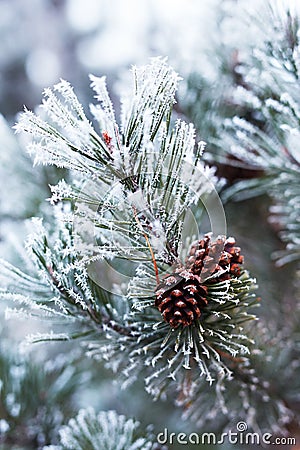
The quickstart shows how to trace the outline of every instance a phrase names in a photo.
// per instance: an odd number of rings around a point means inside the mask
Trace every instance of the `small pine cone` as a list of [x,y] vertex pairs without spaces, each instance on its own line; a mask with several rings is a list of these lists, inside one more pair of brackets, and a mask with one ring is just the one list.
[[189,254],[186,260],[186,267],[194,274],[201,275],[202,280],[214,274],[216,274],[221,270],[226,270],[225,274],[216,276],[219,280],[229,279],[232,276],[239,276],[241,269],[240,265],[243,264],[244,258],[240,253],[241,249],[235,246],[235,239],[232,237],[227,238],[225,242],[220,238],[213,242],[211,240],[211,234],[205,234],[204,238],[192,244]]
[[186,260],[186,267],[194,274],[201,275],[201,278],[208,276],[221,269],[218,265],[219,261],[224,245],[223,239],[219,238],[214,242],[211,242],[211,234],[209,233],[204,236],[204,238],[192,244],[189,254]]
[[191,324],[200,317],[202,308],[207,304],[207,287],[201,284],[198,276],[193,274],[189,271],[183,269],[178,273],[169,274],[158,287],[155,293],[156,297],[155,301],[155,305],[161,313],[165,321],[169,323],[171,327],[175,329],[180,325],[186,326]]

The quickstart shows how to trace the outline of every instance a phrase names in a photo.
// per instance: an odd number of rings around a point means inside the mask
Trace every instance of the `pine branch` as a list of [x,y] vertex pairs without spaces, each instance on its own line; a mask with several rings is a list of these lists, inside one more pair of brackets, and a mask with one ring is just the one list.
[[[26,317],[34,319],[51,321],[52,324],[64,330],[63,335],[60,331],[50,334],[41,334],[30,336],[29,340],[36,342],[51,339],[66,340],[78,337],[82,338],[96,332],[100,332],[103,326],[117,328],[121,333],[122,327],[111,321],[111,313],[107,305],[111,303],[108,293],[96,286],[88,276],[87,270],[80,265],[75,251],[72,256],[64,254],[67,248],[72,248],[72,230],[69,225],[57,222],[56,236],[49,239],[46,235],[46,231],[40,220],[32,222],[36,229],[28,239],[27,246],[31,257],[36,265],[37,274],[27,275],[4,261],[1,261],[1,267],[2,287],[0,291],[0,296],[8,301],[17,304],[17,309],[7,308],[6,317]],[[73,332],[75,322],[79,328],[77,332]],[[124,329],[123,333],[129,333],[129,329]]]
[[58,431],[64,421],[74,413],[74,393],[86,378],[76,366],[79,362],[79,357],[74,352],[66,356],[59,355],[54,360],[46,362],[43,366],[18,354],[13,354],[10,348],[2,342],[0,354],[0,376],[1,384],[0,421],[1,425],[0,438],[1,448],[32,448],[41,449],[44,445],[57,442]]
[[[221,174],[226,176],[231,184],[223,193],[223,200],[242,200],[266,193],[271,197],[273,204],[270,211],[270,220],[275,228],[281,230],[279,235],[286,244],[286,249],[273,254],[279,266],[290,262],[287,283],[296,281],[295,298],[279,298],[281,310],[288,311],[286,324],[281,317],[276,326],[270,325],[274,319],[267,314],[265,320],[259,320],[266,331],[259,327],[256,334],[256,344],[261,350],[250,349],[249,359],[244,368],[242,363],[231,366],[236,384],[227,380],[210,388],[209,394],[205,383],[193,386],[187,383],[183,385],[181,402],[186,408],[186,416],[206,429],[206,418],[212,428],[220,426],[220,431],[224,431],[224,423],[220,417],[224,414],[224,421],[228,421],[225,429],[233,429],[238,416],[256,431],[270,430],[279,435],[291,435],[299,422],[298,381],[299,377],[298,350],[299,330],[295,324],[299,323],[299,310],[296,306],[298,277],[297,266],[299,259],[299,168],[299,93],[298,89],[299,65],[299,18],[283,4],[280,10],[269,2],[272,11],[265,15],[263,10],[257,15],[248,17],[252,27],[264,35],[261,40],[247,46],[238,48],[232,55],[232,48],[224,48],[223,64],[216,85],[199,85],[202,79],[199,73],[190,78],[192,100],[197,95],[201,103],[187,104],[185,111],[189,117],[199,117],[199,126],[207,121],[214,136],[205,159],[219,166]],[[232,65],[229,75],[221,71],[226,65],[226,56]],[[210,112],[210,104],[216,105],[216,110]],[[242,394],[233,396],[231,389]],[[293,305],[289,311],[289,301]],[[216,394],[211,392],[216,386]],[[272,304],[275,300],[270,296]]]
[[[112,368],[119,373],[122,371],[125,385],[141,377],[145,377],[147,391],[156,397],[160,397],[166,390],[173,391],[184,382],[186,378],[198,380],[202,376],[211,384],[215,379],[232,378],[232,373],[228,366],[228,356],[236,358],[240,355],[246,358],[253,341],[247,337],[248,331],[247,322],[256,318],[250,312],[257,300],[255,294],[255,280],[251,279],[246,271],[241,271],[239,277],[216,282],[210,278],[203,285],[203,289],[207,289],[207,304],[201,312],[201,320],[197,320],[188,327],[172,327],[161,321],[160,316],[155,306],[155,300],[156,280],[149,265],[148,270],[144,265],[139,267],[137,276],[130,281],[128,296],[136,311],[127,317],[127,322],[131,327],[132,331],[130,336],[116,340],[109,330],[107,330],[107,344],[95,341],[89,344],[88,351],[90,355],[107,360],[107,366]],[[166,285],[166,289],[172,292],[172,288]],[[179,279],[177,290],[181,287]]]
[[[246,423],[249,430],[262,434],[267,432],[279,436],[286,436],[293,435],[294,428],[299,421],[299,378],[295,375],[299,368],[299,348],[295,344],[293,339],[269,325],[269,327],[264,329],[258,328],[259,344],[260,348],[269,348],[267,357],[264,351],[251,350],[249,361],[239,362],[232,359],[231,364],[234,382],[226,381],[224,385],[220,384],[208,388],[204,385],[190,384],[186,388],[178,402],[185,408],[184,418],[197,423],[200,428],[211,428],[217,433],[232,429],[236,426],[237,417]],[[217,396],[211,391],[216,388]]]
[[[23,115],[17,128],[33,135],[34,142],[28,148],[36,153],[39,161],[69,168],[79,172],[73,184],[62,182],[52,189],[56,215],[55,227],[51,235],[39,221],[35,221],[36,231],[26,244],[37,271],[30,276],[4,264],[8,281],[2,295],[51,320],[58,331],[32,337],[31,341],[80,339],[88,348],[88,354],[104,360],[125,379],[125,386],[140,377],[145,379],[147,390],[157,398],[168,392],[172,395],[190,381],[197,384],[203,378],[210,384],[232,377],[231,361],[247,358],[252,347],[248,324],[255,319],[250,309],[256,304],[256,282],[244,268],[242,255],[233,238],[208,234],[192,243],[199,233],[198,224],[191,225],[193,212],[199,217],[211,198],[218,200],[214,170],[202,163],[204,143],[195,144],[195,127],[182,121],[171,122],[171,112],[179,77],[165,60],[157,58],[146,66],[134,70],[134,93],[124,101],[121,127],[116,124],[112,105],[107,93],[104,79],[91,78],[99,104],[93,110],[100,123],[100,135],[87,119],[70,85],[63,81],[45,93],[46,99],[43,106],[49,122],[27,111]],[[124,261],[127,270],[130,263],[134,274],[126,277],[120,272]],[[225,227],[224,213],[218,202],[213,202],[213,215],[217,204],[221,211],[217,217]],[[28,286],[26,298],[21,288],[24,284]],[[114,279],[110,281],[111,269]]]
[[80,410],[75,418],[71,419],[68,424],[62,427],[60,431],[60,439],[61,445],[51,446],[44,447],[44,450],[65,450],[69,449],[84,450],[160,450],[164,449],[154,442],[154,438],[149,431],[141,433],[139,422],[132,419],[127,419],[124,415],[119,415],[114,411],[102,411],[97,414],[92,408]]
[[[289,10],[285,5],[282,9],[269,3],[259,15],[247,16],[252,25],[257,27],[257,32],[262,34],[262,38],[258,45],[243,49],[239,52],[232,79],[227,79],[228,88],[224,91],[223,85],[212,90],[220,97],[214,99],[218,109],[213,114],[207,113],[216,138],[211,139],[211,154],[207,153],[206,158],[211,162],[217,163],[221,168],[221,172],[234,182],[223,194],[222,200],[242,200],[267,193],[272,199],[274,206],[271,210],[271,220],[281,231],[279,235],[286,244],[286,250],[276,252],[274,256],[280,265],[299,260],[299,228],[298,224],[300,191],[299,186],[300,163],[298,143],[300,111],[299,104],[300,98],[297,90],[299,69],[299,19],[296,13]],[[234,77],[238,72],[238,78]]]

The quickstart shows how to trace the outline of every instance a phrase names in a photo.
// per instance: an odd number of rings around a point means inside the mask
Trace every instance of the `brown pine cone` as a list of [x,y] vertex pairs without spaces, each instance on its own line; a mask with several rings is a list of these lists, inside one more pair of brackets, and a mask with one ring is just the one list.
[[192,244],[189,254],[186,260],[186,267],[193,273],[201,276],[202,281],[223,270],[227,271],[220,275],[215,276],[219,281],[230,278],[230,275],[239,276],[241,270],[240,265],[244,263],[244,258],[240,253],[241,249],[235,246],[235,239],[231,236],[224,241],[222,238],[218,238],[216,241],[212,242],[210,232],[204,236],[204,238]]
[[218,265],[223,250],[224,244],[224,239],[218,238],[216,242],[211,242],[211,234],[207,233],[202,240],[197,241],[192,244],[188,255],[186,259],[186,266],[189,271],[200,276],[200,274],[202,279],[211,275],[221,269]]
[[201,310],[207,303],[206,294],[207,296],[207,287],[201,284],[198,276],[191,273],[190,271],[183,270],[179,273],[175,273],[168,275],[158,287],[155,293],[156,297],[155,303],[162,315],[165,321],[169,323],[172,328],[176,328],[181,324],[185,326],[192,324],[195,320],[199,318],[201,314]]

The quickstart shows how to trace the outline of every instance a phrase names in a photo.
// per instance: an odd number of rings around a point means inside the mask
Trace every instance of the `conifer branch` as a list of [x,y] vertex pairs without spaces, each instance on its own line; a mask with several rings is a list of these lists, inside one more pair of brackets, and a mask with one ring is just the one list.
[[[255,292],[256,282],[245,269],[241,249],[235,245],[235,239],[209,233],[191,243],[197,236],[182,238],[193,211],[199,216],[210,196],[217,197],[215,170],[202,163],[204,143],[195,144],[195,127],[180,120],[170,122],[179,76],[163,59],[157,58],[144,67],[133,69],[134,92],[124,100],[121,125],[116,123],[113,107],[107,92],[104,78],[90,77],[99,103],[92,110],[99,121],[100,133],[89,122],[71,86],[65,81],[46,91],[43,106],[48,122],[26,110],[16,129],[32,134],[34,142],[28,148],[36,153],[36,161],[68,168],[78,172],[71,183],[62,182],[51,188],[56,219],[54,232],[48,233],[39,220],[35,221],[36,232],[29,238],[27,245],[29,254],[36,266],[36,273],[29,276],[11,268],[12,280],[2,292],[3,297],[13,294],[14,300],[22,305],[25,300],[20,288],[23,278],[29,282],[26,307],[33,310],[37,307],[48,318],[55,318],[57,331],[31,337],[32,341],[78,339],[87,347],[87,353],[105,361],[108,366],[118,371],[126,386],[139,377],[145,380],[146,390],[156,397],[181,390],[186,383],[197,384],[202,377],[210,384],[232,378],[231,362],[248,359],[253,343],[249,333],[249,323],[253,321],[252,307],[257,303]],[[123,287],[124,276],[114,268],[122,266],[123,261],[134,265],[129,283]],[[114,269],[114,282],[109,281],[109,267]]]
[[75,418],[70,419],[69,423],[61,428],[60,433],[60,445],[45,446],[43,450],[65,450],[69,449],[86,450],[97,450],[101,449],[114,450],[163,450],[162,447],[154,442],[154,437],[149,430],[142,434],[139,422],[133,419],[129,419],[122,415],[118,415],[115,411],[102,411],[98,414],[91,408],[86,409],[81,409]]

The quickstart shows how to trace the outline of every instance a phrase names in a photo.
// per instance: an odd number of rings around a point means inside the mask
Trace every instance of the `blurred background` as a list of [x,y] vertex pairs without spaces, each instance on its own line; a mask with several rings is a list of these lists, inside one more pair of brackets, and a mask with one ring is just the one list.
[[[257,31],[246,27],[245,8],[249,2],[242,0],[206,0],[199,2],[195,0],[167,0],[163,2],[156,0],[129,0],[125,3],[120,0],[33,0],[29,2],[20,0],[1,0],[0,28],[1,32],[0,55],[1,72],[0,97],[2,114],[12,122],[15,118],[15,114],[22,109],[24,104],[29,108],[34,108],[40,101],[42,89],[56,82],[61,78],[68,79],[85,102],[91,101],[91,94],[88,89],[88,74],[92,72],[97,75],[106,74],[110,84],[120,77],[123,69],[135,64],[143,63],[151,56],[163,55],[169,57],[170,62],[184,76],[197,71],[213,80],[218,74],[218,67],[221,55],[215,52],[220,45],[227,48],[243,48],[246,43],[253,44],[253,39],[259,39]],[[255,0],[250,3],[253,11],[265,1]]]
[[[199,137],[209,143],[214,131],[210,125],[210,110],[214,109],[218,93],[212,94],[212,90],[217,85],[220,96],[225,92],[229,95],[238,74],[234,70],[237,58],[245,56],[261,40],[260,27],[249,26],[249,16],[267,4],[264,0],[163,0],[0,0],[0,125],[0,256],[17,265],[22,263],[22,244],[27,232],[26,219],[47,214],[49,191],[48,184],[54,184],[63,174],[54,168],[32,167],[32,162],[25,152],[22,137],[16,137],[11,128],[17,120],[17,115],[25,106],[33,111],[41,101],[43,89],[56,83],[61,78],[69,80],[86,109],[93,99],[88,76],[91,72],[97,76],[106,75],[108,87],[118,113],[118,95],[126,80],[128,69],[133,65],[145,64],[151,56],[165,56],[183,78],[175,108],[177,114],[196,121]],[[229,235],[235,235],[246,257],[247,266],[260,282],[260,296],[273,297],[292,296],[290,285],[286,282],[288,269],[275,269],[269,255],[282,246],[275,229],[266,224],[270,199],[264,197],[237,204],[229,203],[226,207]],[[93,405],[96,409],[113,409],[137,418],[143,423],[154,423],[157,432],[168,425],[172,429],[188,431],[188,426],[184,425],[171,403],[154,403],[144,392],[142,384],[125,392],[112,386],[110,373],[98,364],[85,361],[80,364],[88,365],[91,379],[89,387],[78,388],[76,401],[79,406]],[[14,320],[4,321],[5,305],[1,306],[0,328],[2,336],[16,347],[33,325],[24,323],[16,328]],[[65,343],[60,346],[36,346],[31,353],[33,358],[40,361],[69,349]],[[287,1],[291,8],[300,9],[298,1]],[[237,174],[229,172],[221,175],[234,179]],[[254,246],[258,234],[260,243]]]

